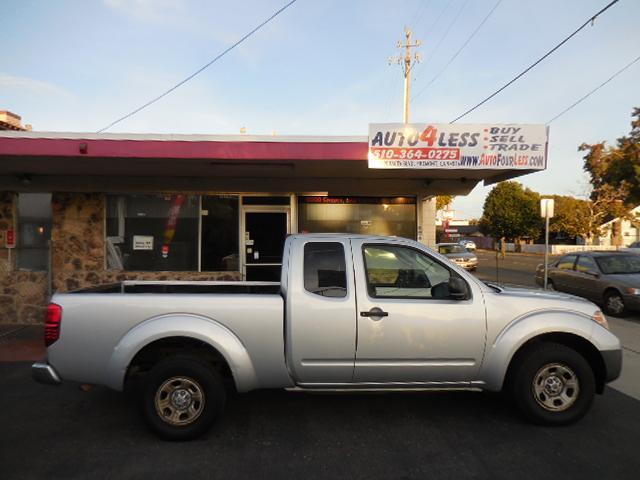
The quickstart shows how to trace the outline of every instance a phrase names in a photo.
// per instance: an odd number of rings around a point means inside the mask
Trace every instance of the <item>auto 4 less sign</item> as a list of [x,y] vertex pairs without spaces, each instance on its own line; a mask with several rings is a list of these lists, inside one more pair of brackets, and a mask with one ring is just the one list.
[[546,161],[548,137],[548,127],[541,125],[486,124],[369,124],[369,168],[456,169],[507,169],[542,170],[546,168]]

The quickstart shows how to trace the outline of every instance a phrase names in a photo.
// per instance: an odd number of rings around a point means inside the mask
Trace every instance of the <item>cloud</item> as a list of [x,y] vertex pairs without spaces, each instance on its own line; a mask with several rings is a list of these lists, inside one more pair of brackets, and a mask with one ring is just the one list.
[[24,77],[13,76],[8,74],[0,73],[0,89],[20,91],[28,91],[28,92],[40,95],[69,95],[69,92],[62,88],[50,83]]

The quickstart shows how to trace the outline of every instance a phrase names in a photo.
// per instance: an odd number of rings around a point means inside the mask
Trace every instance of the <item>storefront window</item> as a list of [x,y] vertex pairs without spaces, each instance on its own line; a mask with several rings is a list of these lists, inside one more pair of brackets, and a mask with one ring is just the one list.
[[125,195],[125,196],[107,196],[107,258],[108,268],[115,269],[146,271],[193,271],[198,269],[198,197],[187,195]]
[[51,211],[51,193],[20,193],[18,197],[17,268],[21,270],[40,271],[48,270],[49,241],[50,237],[52,212]]
[[416,202],[414,197],[395,197],[391,198],[375,197],[334,197],[310,196],[308,197],[299,197],[299,214],[298,223],[299,231],[303,233],[350,233],[397,236],[415,239],[417,226],[416,215]]
[[239,196],[227,195],[193,196],[189,195],[109,195],[107,199],[106,229],[107,233],[107,265],[109,269],[143,271],[238,271],[239,237]]
[[201,271],[239,271],[239,200],[237,196],[225,195],[203,196],[202,202]]

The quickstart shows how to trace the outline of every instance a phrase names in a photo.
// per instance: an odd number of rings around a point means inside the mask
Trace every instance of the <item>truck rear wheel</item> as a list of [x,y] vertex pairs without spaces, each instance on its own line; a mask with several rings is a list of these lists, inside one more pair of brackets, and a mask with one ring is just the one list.
[[511,384],[513,397],[521,412],[532,422],[545,425],[564,425],[573,423],[582,418],[589,410],[595,394],[595,379],[593,371],[585,358],[574,350],[561,344],[543,343],[528,352],[516,367],[515,375]]
[[171,357],[160,362],[145,376],[142,392],[142,407],[143,415],[150,429],[160,437],[169,440],[186,440],[195,438],[206,432],[223,411],[226,398],[225,387],[219,375],[213,368],[193,357]]

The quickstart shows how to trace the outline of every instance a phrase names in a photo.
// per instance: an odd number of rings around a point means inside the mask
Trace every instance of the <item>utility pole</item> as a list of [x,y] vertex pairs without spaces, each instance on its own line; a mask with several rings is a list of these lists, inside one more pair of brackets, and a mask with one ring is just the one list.
[[404,54],[389,58],[389,64],[395,63],[402,65],[404,77],[404,100],[403,121],[405,124],[409,123],[410,95],[410,85],[412,64],[419,63],[421,59],[419,53],[415,53],[412,57],[411,49],[414,47],[418,47],[422,44],[419,39],[414,43],[412,43],[412,31],[407,27],[405,27],[405,42],[401,41],[398,41],[397,48],[404,48],[405,50]]

